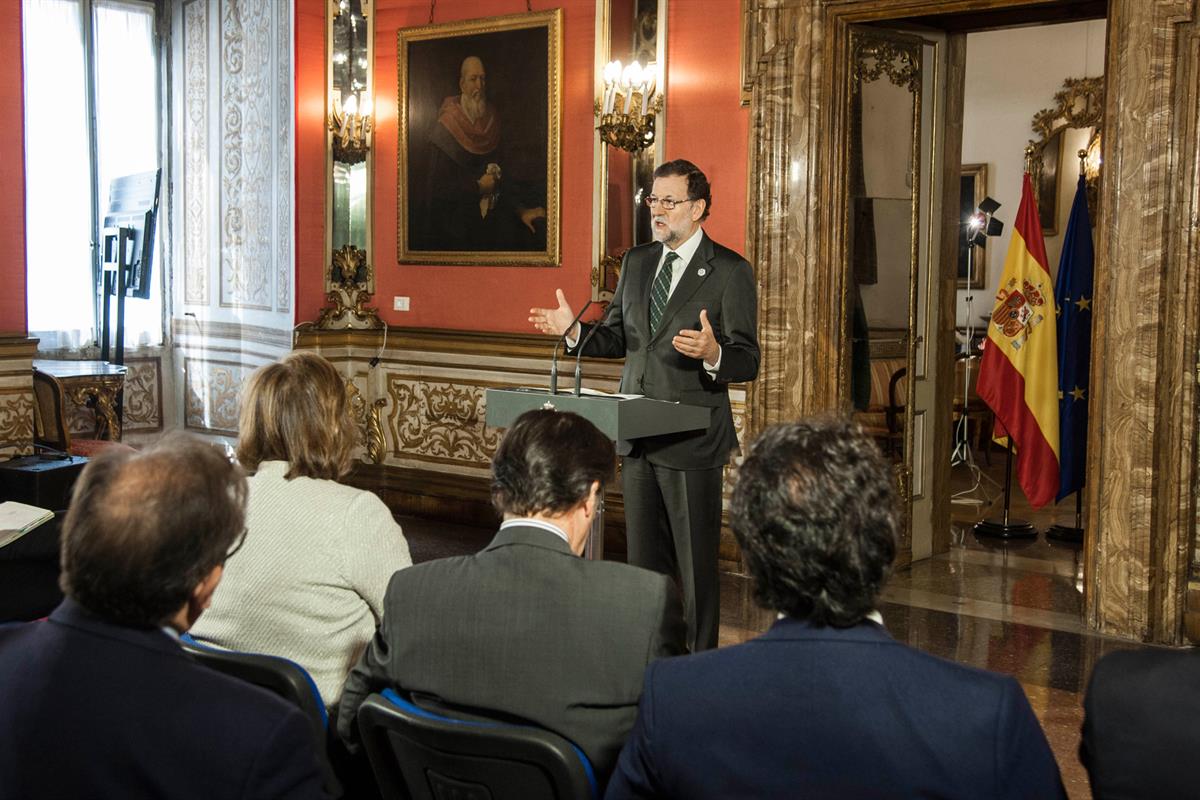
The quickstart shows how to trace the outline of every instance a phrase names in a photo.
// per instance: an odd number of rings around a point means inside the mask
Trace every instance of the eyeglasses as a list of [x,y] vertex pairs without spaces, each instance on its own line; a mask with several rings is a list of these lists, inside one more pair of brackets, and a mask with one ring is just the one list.
[[692,202],[695,200],[691,198],[680,200],[676,200],[668,198],[660,198],[654,195],[650,195],[644,198],[645,204],[652,209],[660,205],[666,210],[673,210],[679,203]]
[[245,542],[248,531],[248,528],[244,527],[234,543],[227,552],[225,558],[227,560],[237,553],[241,549]]

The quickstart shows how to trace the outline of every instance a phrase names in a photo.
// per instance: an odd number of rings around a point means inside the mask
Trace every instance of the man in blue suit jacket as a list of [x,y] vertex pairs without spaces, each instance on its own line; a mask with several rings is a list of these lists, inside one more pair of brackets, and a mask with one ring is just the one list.
[[828,798],[913,797],[966,798],[1064,798],[1057,763],[1017,681],[933,657],[892,640],[873,606],[894,558],[897,515],[890,473],[872,442],[848,422],[829,420],[784,424],[765,431],[740,469],[733,499],[733,526],[753,577],[758,603],[781,613],[779,621],[763,636],[742,645],[649,664],[636,724],[622,752],[607,797],[708,798],[779,797]]
[[195,663],[177,642],[206,606],[221,576],[223,563],[244,531],[245,478],[219,451],[207,444],[170,437],[157,447],[137,455],[109,454],[92,461],[79,478],[62,533],[62,582],[67,598],[46,621],[0,627],[0,777],[0,800],[41,797],[236,798],[324,798],[312,736],[301,712],[270,693]]

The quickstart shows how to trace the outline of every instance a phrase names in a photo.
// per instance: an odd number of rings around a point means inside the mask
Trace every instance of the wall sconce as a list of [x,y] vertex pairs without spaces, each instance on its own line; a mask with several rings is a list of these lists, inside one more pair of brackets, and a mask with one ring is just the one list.
[[618,60],[609,63],[604,69],[604,93],[595,106],[595,112],[600,121],[597,127],[603,142],[634,154],[655,142],[655,116],[662,110],[663,101],[661,94],[657,92],[658,68],[654,62],[643,68],[637,60],[625,66]]
[[364,161],[370,148],[370,135],[372,128],[372,122],[370,100],[364,95],[360,108],[358,94],[351,94],[343,106],[339,93],[334,93],[333,98],[333,107],[328,125],[333,134],[333,155],[335,160],[347,164],[355,164]]

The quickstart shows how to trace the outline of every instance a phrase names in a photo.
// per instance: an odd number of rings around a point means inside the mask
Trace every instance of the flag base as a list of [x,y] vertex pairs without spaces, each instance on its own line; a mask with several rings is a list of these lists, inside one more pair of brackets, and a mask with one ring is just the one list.
[[1010,539],[1023,539],[1036,538],[1038,534],[1037,529],[1030,523],[1020,520],[1010,520],[1006,521],[998,520],[985,520],[975,524],[973,530],[978,535],[997,538]]
[[1046,535],[1047,540],[1064,543],[1079,544],[1083,543],[1084,531],[1082,528],[1056,524],[1047,528]]

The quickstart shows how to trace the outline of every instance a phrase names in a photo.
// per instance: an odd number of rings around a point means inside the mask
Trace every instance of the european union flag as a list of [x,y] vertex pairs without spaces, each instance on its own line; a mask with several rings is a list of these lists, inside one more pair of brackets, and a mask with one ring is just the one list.
[[1056,502],[1083,487],[1085,480],[1088,417],[1090,354],[1094,260],[1092,231],[1087,204],[1085,178],[1080,174],[1066,232],[1057,275],[1055,297],[1058,316],[1057,333],[1059,374],[1060,444],[1059,456],[1060,478]]

